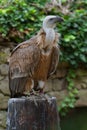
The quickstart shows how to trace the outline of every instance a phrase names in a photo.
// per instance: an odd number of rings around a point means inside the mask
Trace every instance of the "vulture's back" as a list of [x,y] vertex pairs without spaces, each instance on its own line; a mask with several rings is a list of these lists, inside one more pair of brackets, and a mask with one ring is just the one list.
[[40,59],[40,50],[35,43],[36,43],[36,37],[35,37],[31,39],[30,40],[20,44],[14,49],[11,55],[9,65],[9,86],[11,93],[11,94],[13,98],[16,94],[17,92],[17,96],[18,95],[22,94],[25,89],[25,86],[29,76],[30,78],[33,75],[34,71],[35,70]]

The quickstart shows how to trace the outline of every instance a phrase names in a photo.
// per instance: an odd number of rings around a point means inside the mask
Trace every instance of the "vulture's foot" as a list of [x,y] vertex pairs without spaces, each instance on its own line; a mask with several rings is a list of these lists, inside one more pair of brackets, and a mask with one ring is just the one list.
[[39,96],[39,92],[34,90],[33,88],[30,92],[30,95]]
[[38,107],[37,100],[36,102],[36,97],[34,96],[32,96],[32,98],[36,107]]
[[28,97],[30,97],[30,92],[28,91],[26,92],[25,93],[24,91],[23,96]]
[[46,94],[45,93],[45,97],[49,104],[51,104],[51,102],[50,97]]
[[48,103],[51,104],[51,102],[50,98],[47,94],[41,93],[39,95],[40,98],[45,98],[43,99],[47,100]]

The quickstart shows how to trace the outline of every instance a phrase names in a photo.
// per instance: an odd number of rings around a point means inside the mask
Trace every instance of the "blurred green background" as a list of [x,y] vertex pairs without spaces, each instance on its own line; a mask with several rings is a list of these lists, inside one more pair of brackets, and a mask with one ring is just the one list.
[[[7,41],[12,42],[13,46],[15,46],[21,42],[28,39],[37,33],[42,26],[42,22],[45,16],[50,15],[58,15],[64,18],[64,22],[60,24],[58,24],[56,29],[61,35],[60,41],[59,43],[61,51],[60,54],[60,62],[67,63],[71,69],[70,68],[69,75],[68,77],[67,75],[67,80],[69,84],[68,87],[69,94],[61,104],[59,107],[60,114],[64,116],[71,108],[74,108],[75,100],[76,102],[75,95],[79,92],[77,92],[76,88],[72,87],[74,86],[72,79],[75,78],[75,71],[78,67],[87,69],[87,0],[52,0],[54,1],[48,0],[0,0],[0,39],[3,39]],[[87,108],[82,108],[84,109],[76,109],[72,112],[64,117],[61,117],[61,126],[62,130],[87,130],[87,123],[86,125],[87,119]]]
[[77,108],[73,110],[69,113],[68,113],[66,117],[61,118],[61,130],[87,130],[87,108],[83,107],[85,108]]

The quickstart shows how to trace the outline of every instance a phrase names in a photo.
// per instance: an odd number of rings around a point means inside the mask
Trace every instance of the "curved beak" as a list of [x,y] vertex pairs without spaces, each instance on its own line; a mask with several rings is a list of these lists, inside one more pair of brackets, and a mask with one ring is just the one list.
[[56,16],[54,20],[54,22],[63,22],[64,20],[64,19],[58,16]]

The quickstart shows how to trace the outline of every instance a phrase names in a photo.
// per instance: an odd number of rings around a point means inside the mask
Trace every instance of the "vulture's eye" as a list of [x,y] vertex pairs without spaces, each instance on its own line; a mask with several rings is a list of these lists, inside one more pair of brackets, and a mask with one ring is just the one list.
[[50,18],[50,22],[51,21],[55,18]]

